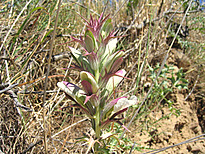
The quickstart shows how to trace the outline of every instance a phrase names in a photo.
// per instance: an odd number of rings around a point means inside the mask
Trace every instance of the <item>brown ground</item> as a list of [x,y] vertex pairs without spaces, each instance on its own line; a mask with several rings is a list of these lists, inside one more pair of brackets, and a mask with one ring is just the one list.
[[[177,116],[173,114],[161,120],[159,119],[171,113],[168,108],[167,105],[162,103],[160,107],[152,111],[148,116],[140,118],[133,123],[130,129],[132,133],[126,133],[127,138],[136,143],[135,147],[141,147],[147,149],[140,152],[136,150],[132,153],[138,153],[147,152],[153,149],[157,149],[173,145],[184,141],[205,133],[205,112],[204,83],[197,78],[198,73],[197,66],[192,65],[194,62],[185,55],[181,49],[172,49],[169,56],[168,63],[174,65],[176,69],[183,67],[185,71],[192,70],[185,76],[190,82],[188,90],[176,91],[166,97],[174,102],[173,107],[179,110],[181,114]],[[4,93],[0,95],[0,150],[5,153],[44,153],[42,121],[42,95],[33,94],[23,95],[19,94],[19,99],[23,100],[21,102],[28,106],[34,107],[35,112],[30,113],[22,111],[22,113],[25,117],[23,121],[20,117],[14,105],[13,100],[9,95]],[[48,147],[49,153],[58,153],[63,146],[62,153],[85,153],[81,149],[83,146],[86,151],[88,147],[76,144],[75,149],[71,152],[69,151],[75,141],[74,139],[78,137],[82,137],[84,132],[89,132],[90,124],[86,121],[82,122],[53,137],[52,136],[76,122],[83,119],[84,117],[78,109],[74,110],[70,108],[63,108],[61,111],[61,107],[65,107],[72,104],[64,98],[56,108],[47,120],[48,142]],[[179,154],[177,153],[184,154],[190,153],[195,154],[200,154],[205,153],[205,139],[185,144],[170,149],[161,153]],[[32,57],[36,60],[35,70],[40,70],[36,76],[32,76],[32,80],[45,75],[45,71],[46,65],[44,61],[45,53],[38,55]],[[163,53],[167,48],[161,46],[161,50],[153,47],[153,51],[150,51],[148,62],[154,66],[158,62],[162,61],[163,54],[154,54],[158,52]],[[63,74],[61,68],[67,66],[69,59],[68,59],[52,64],[52,70],[51,74]],[[53,100],[55,95],[52,93],[48,95],[48,99],[51,106],[46,107],[51,107],[61,99],[62,93],[59,94],[57,99]],[[30,87],[32,91],[39,91],[43,90],[43,85],[44,81],[41,81]],[[63,80],[58,78],[49,80],[51,90],[56,89],[56,82]],[[203,41],[203,36],[198,36],[196,33],[190,36],[191,40]],[[138,58],[138,54],[132,53],[134,55],[130,66],[125,66],[127,71],[131,68],[133,64]],[[165,43],[164,37],[159,36],[159,40],[156,38],[156,44],[153,46]],[[75,83],[79,80],[73,72],[69,72]],[[55,55],[61,53],[61,49],[55,51]],[[66,42],[63,39],[56,43],[59,44]],[[156,123],[150,125],[150,121],[156,121],[160,120]],[[142,50],[146,48],[145,43],[142,43]],[[136,72],[134,70],[130,77],[135,76]],[[67,46],[62,50],[67,52],[68,50]],[[126,84],[126,88],[129,88],[129,84]],[[191,94],[185,101],[185,98],[191,93]],[[67,138],[65,145],[63,141]],[[143,122],[145,126],[140,126]],[[146,36],[143,42],[146,42]],[[196,80],[198,82],[195,87]],[[125,125],[130,121],[126,121]],[[124,152],[129,154],[129,151]],[[193,88],[195,89],[191,92]]]
[[[146,120],[142,119],[136,121],[134,125],[131,128],[132,133],[128,135],[132,141],[139,145],[139,146],[148,148],[149,150],[143,150],[140,152],[136,151],[132,153],[139,153],[152,151],[150,149],[158,149],[174,145],[200,135],[204,136],[205,125],[204,124],[205,121],[204,98],[199,96],[201,88],[196,86],[192,94],[186,99],[189,92],[185,90],[181,91],[177,91],[167,97],[174,102],[173,108],[179,109],[181,114],[178,116],[172,115],[164,119],[158,120],[171,112],[169,110],[166,104],[160,109],[155,110],[146,118],[155,121],[160,120],[157,123],[156,127],[151,126],[147,125],[147,129],[142,130],[140,126],[140,120]],[[189,143],[188,143],[174,147],[160,153],[173,154],[185,154],[190,153],[197,154],[201,154],[205,153],[205,143],[204,139]],[[176,70],[182,67],[186,69],[190,69],[191,65],[191,60],[183,54],[181,50],[177,50],[181,52],[177,52],[176,49],[172,49],[170,54],[170,58],[168,59],[168,63],[174,64]],[[192,80],[196,81],[196,74],[188,74],[189,81]]]
[[[196,109],[193,107],[195,106],[192,102],[188,101],[184,101],[184,95],[182,94],[175,94],[171,97],[176,100],[176,102],[174,106],[181,111],[181,116],[177,117],[173,115],[170,117],[166,119],[161,120],[158,124],[159,127],[149,132],[144,131],[140,133],[134,133],[136,132],[138,126],[136,121],[135,126],[136,127],[132,127],[132,133],[130,136],[133,141],[137,141],[136,143],[140,144],[141,146],[153,149],[157,149],[162,148],[176,144],[197,136],[203,134],[202,129],[199,123],[199,118],[198,118]],[[202,140],[195,142],[181,145],[177,147],[175,147],[161,153],[177,154],[196,153],[201,153],[201,154],[205,152],[205,144],[204,140]],[[161,110],[157,111],[150,115],[152,118],[157,120],[161,118],[164,114],[169,112],[169,111],[166,107]],[[138,152],[133,152],[136,153],[140,153]],[[149,151],[151,150],[147,150],[145,151]],[[152,137],[150,135],[151,133]]]

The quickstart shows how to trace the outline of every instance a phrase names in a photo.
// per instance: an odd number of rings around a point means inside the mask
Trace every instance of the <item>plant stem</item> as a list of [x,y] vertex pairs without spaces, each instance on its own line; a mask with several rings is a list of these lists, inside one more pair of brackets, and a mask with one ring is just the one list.
[[[100,114],[99,110],[100,112],[100,107],[99,106],[97,107],[96,108],[95,123],[95,133],[96,139],[97,141],[100,137]],[[98,151],[99,145],[99,144],[100,143],[96,142],[94,147],[95,151]]]
[[99,127],[100,123],[100,116],[99,107],[97,107],[96,113],[95,124],[95,128],[96,138],[98,139],[100,136],[100,125]]
[[99,69],[98,69],[96,70],[95,71],[95,78],[97,83],[98,83],[99,77]]
[[46,121],[46,109],[45,105],[46,99],[46,92],[48,80],[48,78],[50,70],[50,66],[53,49],[55,36],[58,21],[59,13],[61,2],[61,0],[59,0],[57,4],[58,4],[58,6],[55,22],[54,28],[51,41],[50,47],[49,58],[47,68],[46,77],[44,85],[44,89],[43,102],[43,118],[44,134],[44,144],[45,154],[47,154],[48,153],[47,138]]

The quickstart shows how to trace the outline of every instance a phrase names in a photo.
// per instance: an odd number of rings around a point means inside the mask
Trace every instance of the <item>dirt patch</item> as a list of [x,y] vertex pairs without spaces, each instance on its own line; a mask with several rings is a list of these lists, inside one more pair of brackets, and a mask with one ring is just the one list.
[[[175,103],[171,106],[178,112],[181,114],[175,115],[171,114],[170,110],[167,104],[163,104],[163,102],[159,105],[163,108],[159,108],[151,112],[147,117],[137,120],[131,129],[132,133],[128,135],[133,142],[136,142],[136,146],[142,147],[148,150],[136,151],[132,152],[138,154],[136,153],[148,152],[152,150],[157,149],[163,148],[177,144],[203,134],[204,132],[204,102],[201,96],[201,90],[200,86],[194,90],[191,95],[189,95],[190,89],[189,91],[185,90],[181,91],[176,90],[175,92],[167,96],[167,99]],[[194,153],[201,154],[205,152],[205,140],[199,140],[194,142],[180,145],[174,147],[162,152],[163,153],[171,154],[175,154]],[[183,70],[186,72],[192,69],[191,64],[191,60],[180,50],[172,49],[169,56],[168,61],[169,64],[174,66],[178,71],[181,67],[185,68]],[[189,80],[191,88],[194,84],[197,79],[197,72],[195,71],[187,75],[187,79]],[[140,121],[146,121],[146,119],[148,124],[142,128],[140,125]],[[160,57],[155,56],[152,60],[152,64],[156,61],[161,61]],[[158,121],[155,123],[149,124],[151,123],[148,121]]]
[[[197,136],[202,134],[202,130],[198,120],[197,112],[192,106],[194,105],[190,102],[186,101],[184,101],[184,95],[182,94],[175,94],[171,96],[175,101],[174,107],[175,107],[180,110],[181,114],[181,115],[177,117],[177,116],[173,115],[165,119],[160,120],[158,124],[158,127],[147,132],[148,131],[139,132],[141,133],[136,132],[138,125],[135,125],[132,129],[132,133],[133,135],[131,137],[133,141],[139,141],[135,143],[137,143],[144,147],[148,148],[147,153],[151,149],[157,149],[162,148],[179,143]],[[164,151],[164,153],[174,154],[191,153],[203,153],[205,150],[205,142],[202,140],[196,142],[185,144],[172,148],[168,150]],[[163,107],[162,110],[157,111],[149,115],[153,118],[153,119],[158,120],[163,117],[165,113],[169,113],[170,112],[167,107]],[[138,152],[133,152],[136,153],[140,153]]]

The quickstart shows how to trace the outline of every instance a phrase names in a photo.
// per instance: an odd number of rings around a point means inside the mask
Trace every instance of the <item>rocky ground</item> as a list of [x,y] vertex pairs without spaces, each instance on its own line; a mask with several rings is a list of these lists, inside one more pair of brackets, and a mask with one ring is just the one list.
[[[205,149],[204,130],[205,130],[204,123],[204,98],[198,100],[198,94],[202,93],[200,88],[196,86],[194,90],[191,94],[186,91],[175,91],[177,92],[167,97],[174,102],[173,107],[180,110],[180,115],[178,116],[172,115],[164,119],[158,120],[165,115],[171,113],[166,105],[159,110],[154,110],[148,117],[154,121],[159,120],[158,125],[156,125],[156,129],[152,128],[151,130],[147,129],[148,131],[139,131],[138,126],[140,121],[135,122],[135,126],[131,127],[132,133],[128,136],[130,136],[131,140],[142,147],[148,148],[150,150],[142,150],[142,152],[148,152],[152,149],[158,149],[163,148],[177,144],[198,136],[202,135],[203,139],[197,141],[176,146],[160,153],[173,154],[201,154],[205,153]],[[172,49],[168,62],[174,63],[176,69],[183,67],[189,69],[191,65],[191,60],[186,57],[183,53],[178,52],[174,49]],[[141,152],[134,151],[136,154]],[[190,79],[194,77],[192,74]],[[147,127],[149,128],[149,124]]]

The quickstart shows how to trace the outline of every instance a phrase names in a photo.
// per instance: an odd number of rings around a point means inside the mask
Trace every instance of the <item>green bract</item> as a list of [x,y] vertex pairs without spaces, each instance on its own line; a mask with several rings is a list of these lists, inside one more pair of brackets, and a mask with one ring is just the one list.
[[80,99],[80,97],[84,96],[85,92],[82,90],[77,86],[73,84],[62,81],[63,82],[58,82],[57,84],[59,88],[61,88],[66,94],[70,96],[76,101]]
[[81,81],[85,81],[84,80],[89,82],[91,84],[94,95],[98,90],[99,89],[98,85],[95,80],[93,76],[89,73],[85,71],[82,71],[81,73],[80,71],[80,75]]
[[111,39],[106,46],[106,47],[105,51],[103,55],[107,56],[112,54],[116,48],[117,42],[117,38],[113,38],[115,39]]
[[118,71],[120,76],[114,76],[110,77],[106,85],[106,88],[110,94],[113,92],[113,91],[121,81],[125,75],[126,73],[126,72],[123,68],[123,70]]

